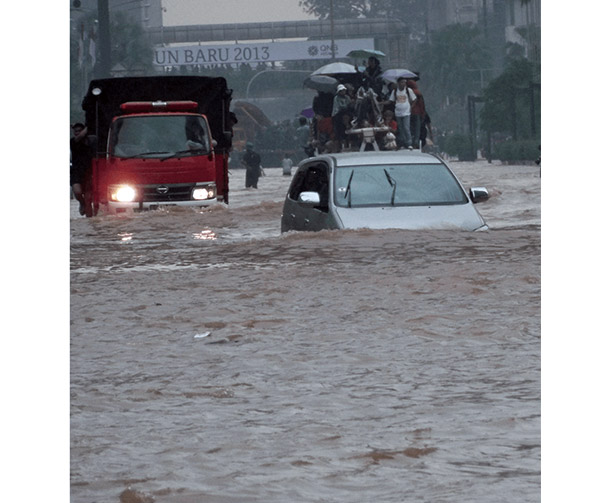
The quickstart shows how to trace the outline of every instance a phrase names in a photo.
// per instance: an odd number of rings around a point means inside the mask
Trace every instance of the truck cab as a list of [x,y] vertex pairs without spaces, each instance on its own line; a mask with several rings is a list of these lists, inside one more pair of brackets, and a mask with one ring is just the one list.
[[[83,103],[86,114],[89,131],[94,130],[97,141],[97,151],[92,163],[92,180],[94,208],[102,208],[111,214],[129,209],[149,209],[167,205],[188,206],[205,206],[221,202],[228,203],[228,154],[231,147],[232,125],[229,120],[230,93],[223,78],[197,77],[135,77],[93,81]],[[170,99],[152,99],[166,97]]]
[[100,181],[108,189],[104,199],[111,211],[126,208],[150,209],[163,204],[175,204],[183,206],[198,206],[217,202],[216,170],[212,139],[207,119],[200,114],[188,113],[182,110],[196,111],[197,102],[128,102],[121,105],[122,115],[115,117],[111,125],[108,140],[106,168]]

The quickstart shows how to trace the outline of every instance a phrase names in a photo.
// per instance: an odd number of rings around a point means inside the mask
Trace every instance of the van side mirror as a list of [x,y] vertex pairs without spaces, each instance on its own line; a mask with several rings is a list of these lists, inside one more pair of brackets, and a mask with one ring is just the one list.
[[482,187],[472,187],[470,190],[470,197],[473,203],[476,203],[488,200],[489,198],[489,194],[486,188]]
[[306,206],[311,207],[320,205],[320,194],[316,192],[311,192],[307,191],[305,192],[301,192],[298,197],[298,202]]

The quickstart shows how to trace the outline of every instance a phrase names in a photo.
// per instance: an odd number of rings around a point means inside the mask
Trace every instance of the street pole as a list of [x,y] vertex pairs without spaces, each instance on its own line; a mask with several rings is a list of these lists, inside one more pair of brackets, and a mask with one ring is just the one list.
[[333,0],[330,0],[330,25],[331,43],[331,47],[332,61],[334,62],[336,58],[335,49],[334,26],[334,7]]
[[484,27],[484,35],[486,43],[488,43],[488,30],[487,9],[487,0],[483,0],[483,17],[484,23],[483,21]]
[[98,0],[99,41],[99,51],[100,59],[97,74],[98,78],[106,78],[110,77],[111,65],[111,52],[110,29],[110,21],[108,0]]
[[246,92],[246,101],[249,101],[250,97],[250,87],[254,80],[259,76],[263,74],[271,72],[280,73],[305,73],[309,74],[312,73],[308,70],[293,70],[285,69],[279,70],[271,69],[267,69],[256,73],[249,81],[247,85]]

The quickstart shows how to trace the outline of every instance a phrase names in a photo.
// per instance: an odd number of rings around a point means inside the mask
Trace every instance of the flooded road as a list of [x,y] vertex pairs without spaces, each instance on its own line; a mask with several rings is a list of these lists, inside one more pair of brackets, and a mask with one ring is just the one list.
[[243,188],[244,171],[231,173],[231,205],[201,210],[175,208],[120,217],[81,218],[73,202],[71,218],[71,499],[72,503],[113,502],[403,502],[536,502],[540,500],[540,179],[538,166],[508,166],[480,162],[450,164],[465,186],[487,186],[492,198],[477,206],[491,228],[489,232],[421,231],[336,231],[279,234],[282,203],[290,178],[269,167],[257,190]]

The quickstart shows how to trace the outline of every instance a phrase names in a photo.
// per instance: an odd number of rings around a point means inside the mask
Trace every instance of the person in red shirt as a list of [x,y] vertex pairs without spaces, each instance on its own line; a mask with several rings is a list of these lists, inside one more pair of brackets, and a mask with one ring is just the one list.
[[411,110],[410,129],[413,147],[419,150],[420,146],[421,127],[425,119],[426,113],[424,100],[423,96],[416,83],[415,80],[407,79],[407,87],[411,89],[416,96],[416,100],[411,104]]
[[390,110],[386,110],[383,115],[383,121],[385,126],[389,127],[392,131],[395,134],[398,128],[397,122],[395,121],[393,112]]

